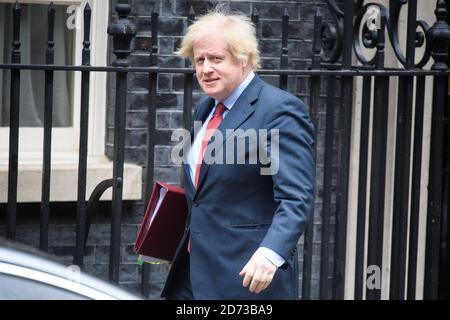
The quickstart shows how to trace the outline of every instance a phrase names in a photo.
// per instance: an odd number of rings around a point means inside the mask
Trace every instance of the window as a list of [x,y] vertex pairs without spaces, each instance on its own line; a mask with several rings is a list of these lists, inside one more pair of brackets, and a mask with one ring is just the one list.
[[[78,154],[80,107],[81,72],[55,71],[54,76],[54,117],[52,136],[52,165],[50,201],[75,201],[77,197]],[[43,144],[42,111],[44,100],[43,71],[21,71],[21,97],[19,145],[18,202],[41,202],[42,152]],[[112,162],[105,157],[104,150],[106,95],[107,74],[103,72],[91,72],[90,78],[88,154],[86,196],[88,197],[96,185],[101,181],[112,177]],[[68,64],[81,65],[83,35],[82,18],[86,0],[59,0],[55,2],[55,64]],[[22,63],[44,63],[47,37],[47,11],[50,0],[22,0],[21,39]],[[91,64],[95,66],[107,66],[109,0],[88,0],[92,10],[91,27]],[[0,73],[0,181],[7,181],[9,142],[9,70]],[[10,24],[12,13],[12,0],[0,0],[0,62],[7,61],[11,53]],[[141,199],[141,188],[135,187],[141,185],[142,171],[140,167],[132,164],[125,164],[124,173],[124,190],[123,199],[132,200]],[[0,185],[0,202],[7,202],[7,184]],[[100,200],[112,199],[109,190]],[[74,14],[78,23],[72,31],[67,27],[74,25]]]
[[[43,31],[47,29],[47,6],[39,4],[23,4],[21,19],[21,59],[24,64],[45,64],[47,33]],[[25,70],[21,72],[20,127],[43,127],[44,91],[44,72]],[[58,127],[73,127],[73,121],[72,117],[73,113],[73,73],[61,72],[56,72],[54,86],[54,115],[53,126]],[[74,65],[73,49],[72,47],[74,30],[58,27],[54,31],[55,41],[55,64],[64,65]],[[7,63],[11,62],[11,47],[13,30],[11,13],[13,4],[0,4],[0,27],[4,30],[0,36],[0,58]],[[0,123],[1,128],[9,126],[10,82],[10,71],[0,71]],[[55,9],[55,26],[63,26],[66,19],[67,6],[57,5]]]
[[[77,72],[54,72],[54,83],[52,156],[53,162],[70,162],[77,158],[79,134],[80,84],[81,74]],[[21,71],[19,154],[20,163],[34,163],[42,161],[44,80],[44,71]],[[55,2],[55,64],[80,65],[83,36],[82,23],[71,29],[68,28],[68,20],[75,15],[78,22],[82,21],[82,12],[86,1],[65,0]],[[34,0],[20,1],[22,7],[21,28],[21,47],[22,63],[45,63],[45,53],[47,37],[47,9],[50,1]],[[89,141],[89,156],[100,156],[104,154],[104,126],[97,125],[105,123],[106,73],[91,73]],[[91,65],[106,66],[109,1],[94,1],[90,1],[92,10],[91,31]],[[0,163],[8,162],[9,130],[9,71],[0,71]],[[12,1],[0,0],[0,29],[5,30],[0,33],[0,61],[9,62],[11,53],[12,11]]]

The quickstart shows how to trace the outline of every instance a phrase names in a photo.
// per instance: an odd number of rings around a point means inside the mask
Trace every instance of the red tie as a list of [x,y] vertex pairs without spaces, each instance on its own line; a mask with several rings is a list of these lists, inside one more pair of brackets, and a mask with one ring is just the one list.
[[[206,148],[214,132],[219,126],[223,118],[223,114],[226,109],[225,105],[222,103],[217,104],[217,105],[213,115],[209,121],[207,125],[205,134],[202,140],[201,151],[200,151],[195,173],[194,184],[195,188],[197,188],[200,171],[203,160],[205,154]],[[188,245],[188,252],[190,252],[190,239]]]
[[215,111],[212,117],[209,121],[207,125],[205,134],[202,140],[201,150],[198,159],[195,175],[194,184],[195,188],[197,188],[200,170],[208,143],[215,131],[219,126],[223,118],[223,114],[226,109],[225,105],[223,103],[219,103],[216,107]]

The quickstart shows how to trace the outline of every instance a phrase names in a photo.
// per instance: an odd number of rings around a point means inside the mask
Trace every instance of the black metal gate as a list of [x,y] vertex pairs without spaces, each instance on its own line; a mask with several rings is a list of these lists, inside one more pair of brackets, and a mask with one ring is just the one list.
[[[307,76],[309,92],[306,98],[318,132],[317,164],[323,167],[323,175],[317,182],[322,201],[301,242],[303,269],[301,279],[303,299],[321,298],[412,299],[422,296],[417,292],[418,274],[423,278],[423,298],[438,299],[443,267],[448,267],[446,251],[440,247],[446,244],[447,235],[449,179],[447,165],[444,170],[444,126],[448,122],[445,111],[448,73],[446,63],[450,39],[450,29],[447,23],[447,6],[444,0],[432,1],[436,8],[436,21],[431,28],[425,21],[417,21],[417,0],[403,1],[389,1],[389,9],[378,3],[366,3],[362,0],[346,0],[339,4],[329,0],[328,5],[334,21],[324,21],[319,9],[315,17],[314,40],[311,64],[309,70],[288,70],[288,37],[289,17],[286,11],[282,18],[283,31],[279,70],[258,70],[259,75],[279,75],[279,87],[287,89],[289,76]],[[40,249],[48,250],[49,206],[53,75],[55,71],[81,71],[81,100],[80,137],[75,264],[82,266],[85,246],[89,232],[90,218],[101,195],[109,188],[113,189],[109,278],[118,283],[119,277],[127,84],[127,78],[130,73],[148,74],[148,89],[149,93],[146,186],[145,198],[147,200],[154,177],[153,160],[156,137],[163,134],[155,128],[158,73],[184,74],[183,124],[187,129],[191,123],[194,71],[190,68],[159,68],[156,62],[158,47],[158,13],[152,13],[152,32],[150,50],[150,67],[130,67],[131,42],[136,28],[128,16],[131,7],[127,1],[118,1],[116,8],[119,18],[111,23],[108,32],[113,38],[113,49],[116,59],[109,67],[90,66],[90,9],[88,4],[84,11],[83,61],[81,66],[58,66],[53,63],[54,7],[49,5],[47,60],[45,65],[21,65],[20,38],[20,3],[16,2],[13,9],[14,33],[10,64],[0,63],[0,69],[11,70],[11,88],[8,187],[8,198],[6,214],[7,237],[14,240],[16,228],[20,82],[21,70],[39,70],[45,72],[45,117],[43,155]],[[90,72],[108,72],[116,75],[113,178],[99,184],[87,202],[85,198]],[[427,87],[431,85],[428,79],[432,80],[433,91],[430,151],[424,158],[429,158],[429,167],[422,163]],[[321,225],[318,294],[314,294],[314,222],[319,216]],[[406,54],[401,49],[398,22],[401,10],[407,3]],[[429,174],[427,209],[421,212],[420,205],[423,200],[422,173],[424,167]],[[398,68],[386,67],[385,43],[390,43],[397,61],[402,65]],[[387,213],[387,189],[392,191],[392,230],[385,228]],[[393,172],[387,171],[387,151],[390,144],[395,145]],[[426,248],[419,241],[421,216],[426,217]],[[389,111],[395,109],[395,137],[389,140]],[[384,248],[388,248],[389,273],[382,279],[376,279],[377,271],[386,270]],[[142,292],[148,293],[148,266],[144,265],[142,276]],[[419,269],[419,250],[425,251],[424,272]],[[356,102],[360,104],[360,119],[354,120]],[[356,218],[349,219],[351,204],[355,208]],[[434,60],[430,71],[424,68],[432,56]],[[257,24],[260,16],[254,11],[252,21]],[[352,182],[354,168],[358,168],[358,177]],[[416,58],[416,49],[422,49],[422,57]],[[196,18],[191,10],[188,24]],[[388,245],[384,241],[388,232],[391,236]],[[352,241],[348,234],[349,230],[356,236]],[[354,202],[350,203],[351,192],[355,193]],[[386,188],[388,182],[394,184],[392,189]],[[354,253],[347,252],[354,245]],[[354,273],[348,272],[352,264]]]

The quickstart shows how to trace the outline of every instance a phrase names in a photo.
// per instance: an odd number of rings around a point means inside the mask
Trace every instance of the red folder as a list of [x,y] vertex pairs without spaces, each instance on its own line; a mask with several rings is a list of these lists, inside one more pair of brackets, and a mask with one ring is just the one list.
[[170,185],[158,181],[154,184],[152,192],[134,247],[135,252],[147,261],[156,260],[172,261],[176,250],[183,235],[188,209],[184,189]]

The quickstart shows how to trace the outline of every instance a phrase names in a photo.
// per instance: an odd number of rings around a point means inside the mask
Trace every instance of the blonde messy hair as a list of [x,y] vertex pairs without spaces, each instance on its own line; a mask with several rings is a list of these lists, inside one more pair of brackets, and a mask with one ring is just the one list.
[[255,70],[260,67],[259,61],[260,57],[256,35],[255,26],[248,17],[241,13],[232,13],[228,12],[222,7],[217,7],[216,9],[202,16],[189,27],[182,41],[181,46],[175,53],[186,58],[189,58],[193,64],[194,60],[193,46],[196,41],[207,35],[211,35],[212,30],[220,30],[220,34],[228,45],[231,55],[240,61],[247,60],[252,69]]

